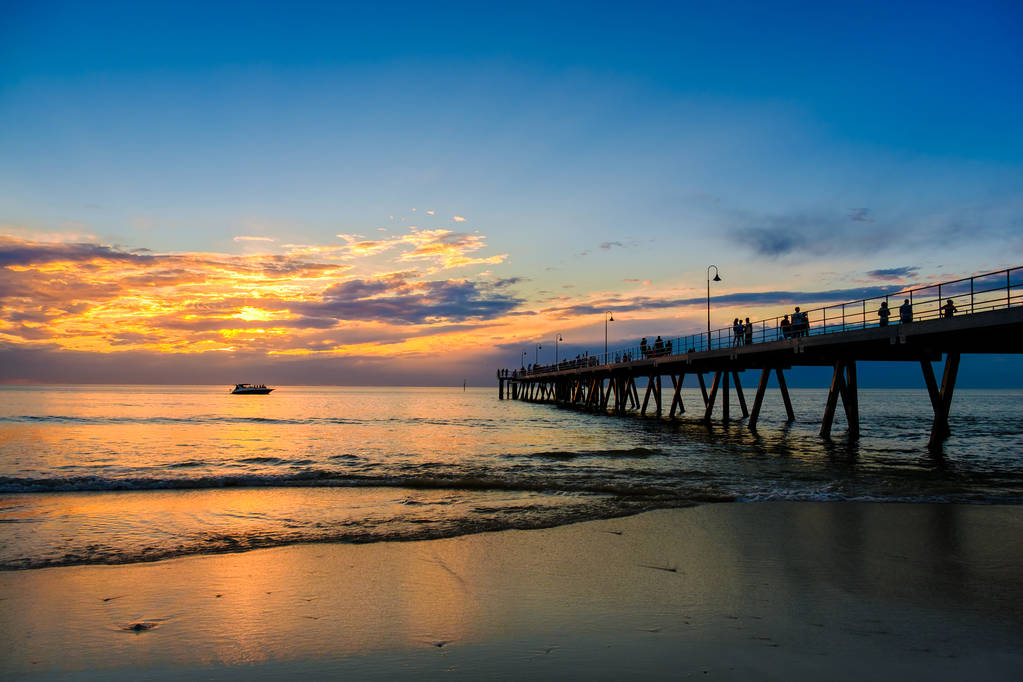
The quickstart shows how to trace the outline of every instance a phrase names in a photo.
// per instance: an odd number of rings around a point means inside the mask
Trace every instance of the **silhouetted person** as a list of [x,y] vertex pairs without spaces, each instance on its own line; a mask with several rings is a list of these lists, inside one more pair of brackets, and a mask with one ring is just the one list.
[[946,304],[941,308],[942,313],[942,317],[947,318],[952,318],[957,310],[954,304],[952,299],[947,299]]
[[744,331],[743,326],[739,319],[740,318],[734,318],[732,327],[733,331],[733,346],[741,345],[743,339]]
[[877,312],[879,319],[879,326],[884,327],[888,326],[888,323],[891,312],[889,309],[887,301],[883,301],[880,307]]
[[753,328],[749,317],[745,318],[744,331],[744,342],[748,345],[753,343]]
[[673,344],[671,340],[668,340],[665,345],[666,350],[666,354],[670,356],[671,355],[673,354],[672,348]]
[[640,352],[641,358],[646,358],[648,354],[647,343],[646,337],[642,337],[640,344]]
[[908,297],[900,307],[899,307],[900,323],[905,324],[913,321],[913,313],[912,306]]
[[792,317],[792,329],[793,337],[800,337],[805,335],[808,330],[808,322],[805,314],[800,312],[800,307],[796,306]]
[[654,356],[659,356],[663,354],[664,348],[664,343],[661,337],[658,335],[655,340],[653,345],[654,351]]
[[783,318],[780,323],[780,328],[783,339],[790,339],[792,332],[792,325],[787,314]]

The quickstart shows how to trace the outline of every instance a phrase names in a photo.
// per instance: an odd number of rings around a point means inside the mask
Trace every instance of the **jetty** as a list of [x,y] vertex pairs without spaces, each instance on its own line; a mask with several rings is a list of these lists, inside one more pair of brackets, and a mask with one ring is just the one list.
[[[740,336],[730,327],[660,341],[656,344],[622,348],[528,369],[497,371],[499,397],[627,416],[677,417],[688,411],[680,393],[686,375],[696,375],[702,398],[696,414],[709,424],[717,413],[721,422],[745,418],[749,429],[756,431],[770,376],[774,373],[789,422],[795,420],[784,372],[796,366],[825,366],[833,368],[830,386],[821,419],[820,436],[830,438],[839,401],[844,409],[850,440],[860,437],[857,362],[867,361],[919,363],[934,415],[928,446],[937,449],[950,434],[949,416],[962,354],[1023,354],[1023,266],[961,279],[901,290],[881,296],[805,310],[795,324],[785,316],[756,321]],[[738,373],[759,369],[759,381],[749,406]],[[734,391],[739,414],[733,413],[730,395]],[[636,381],[646,379],[642,399]],[[939,385],[934,364],[942,361]],[[878,314],[883,302],[890,315]]]

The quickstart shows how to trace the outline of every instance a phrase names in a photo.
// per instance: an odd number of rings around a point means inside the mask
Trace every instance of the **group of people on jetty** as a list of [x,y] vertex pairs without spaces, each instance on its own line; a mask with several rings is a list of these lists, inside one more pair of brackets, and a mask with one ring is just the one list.
[[[498,377],[515,378],[521,373],[528,374],[602,365],[603,358],[585,352],[572,359],[566,359],[551,365],[530,364],[518,370],[503,369],[498,371]],[[616,363],[674,355],[673,340],[664,341],[659,334],[651,344],[645,336],[640,340],[638,354],[631,351],[617,351],[605,360]],[[778,333],[783,340],[809,336],[810,324],[808,313],[795,306],[793,313],[784,315],[778,325]],[[744,320],[737,317],[732,322],[732,347],[754,344],[754,326],[749,317]],[[914,321],[913,305],[908,297],[898,308],[900,324],[908,324]],[[892,312],[886,300],[881,303],[877,313],[880,328],[888,326]],[[940,318],[952,318],[958,310],[951,298],[939,308]],[[776,340],[778,336],[769,337],[766,325],[760,332],[760,341]],[[688,352],[693,352],[696,348],[690,348]]]

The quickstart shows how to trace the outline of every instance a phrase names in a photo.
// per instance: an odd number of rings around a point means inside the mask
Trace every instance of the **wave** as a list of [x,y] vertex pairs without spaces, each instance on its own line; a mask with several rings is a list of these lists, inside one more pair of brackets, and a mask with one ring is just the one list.
[[[564,507],[519,507],[514,514],[499,513],[491,516],[474,516],[438,521],[407,519],[397,524],[375,525],[358,523],[339,526],[311,524],[303,527],[271,530],[199,533],[189,538],[175,538],[174,542],[164,545],[154,544],[143,547],[118,547],[112,544],[94,543],[42,556],[11,556],[0,560],[0,571],[92,564],[111,565],[150,562],[191,555],[232,553],[298,544],[319,543],[342,543],[355,544],[438,539],[479,533],[514,529],[525,530],[548,528],[589,520],[627,516],[655,508],[641,503],[603,499],[582,501],[578,504]],[[680,501],[676,506],[690,506],[688,502]],[[474,511],[485,514],[489,511],[483,508]]]
[[[602,482],[583,477],[571,479],[542,476],[519,476],[512,478],[483,475],[433,475],[381,476],[346,474],[330,471],[312,469],[296,472],[273,474],[229,474],[193,477],[125,477],[109,478],[97,476],[31,477],[0,477],[0,493],[27,493],[180,490],[232,488],[297,487],[379,487],[421,489],[438,489],[562,493],[582,493],[629,498],[678,500],[680,491],[671,487],[622,482]],[[734,499],[734,495],[703,491],[696,496],[702,501],[725,501]]]
[[563,460],[571,460],[581,458],[623,459],[632,458],[645,458],[665,454],[663,450],[655,448],[636,447],[625,449],[566,451],[545,451],[526,453],[507,454],[502,457],[509,458],[532,457],[544,459]]

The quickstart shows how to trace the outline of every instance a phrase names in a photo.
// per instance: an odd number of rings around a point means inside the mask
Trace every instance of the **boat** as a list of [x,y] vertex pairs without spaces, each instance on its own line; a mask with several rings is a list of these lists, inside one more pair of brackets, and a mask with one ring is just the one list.
[[235,385],[234,389],[233,389],[230,394],[252,395],[263,395],[268,394],[275,389],[262,385],[256,385],[244,383],[240,383]]

